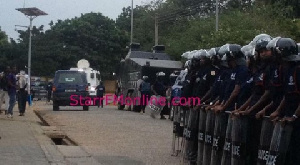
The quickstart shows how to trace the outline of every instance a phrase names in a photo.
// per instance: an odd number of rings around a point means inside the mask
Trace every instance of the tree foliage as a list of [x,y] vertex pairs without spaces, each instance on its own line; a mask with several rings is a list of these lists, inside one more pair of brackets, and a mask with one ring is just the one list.
[[[158,24],[159,30],[159,43],[166,46],[167,53],[180,60],[180,56],[183,52],[196,49],[207,49],[229,43],[236,43],[242,45],[248,44],[256,34],[267,33],[274,36],[290,37],[300,42],[300,22],[298,18],[300,15],[300,1],[294,0],[219,0],[220,15],[219,24],[219,31],[215,32],[215,0],[156,0],[144,5],[135,7],[133,11],[134,12],[133,41],[141,43],[142,49],[150,52],[155,40],[155,20]],[[56,70],[63,69],[68,69],[76,66],[77,61],[84,58],[90,61],[92,67],[99,70],[107,77],[111,75],[121,58],[124,58],[128,50],[125,48],[130,44],[131,22],[131,7],[125,7],[115,21],[104,16],[100,13],[93,13],[83,14],[79,17],[55,22],[51,21],[49,24],[51,28],[45,31],[43,26],[37,27],[33,27],[32,34],[32,69],[33,75],[42,76],[53,76]],[[23,31],[19,31],[20,35],[18,41],[10,40],[9,43],[6,34],[0,30],[0,69],[3,70],[6,65],[17,65],[20,69],[24,69],[28,59],[28,45],[29,33],[28,29]]]

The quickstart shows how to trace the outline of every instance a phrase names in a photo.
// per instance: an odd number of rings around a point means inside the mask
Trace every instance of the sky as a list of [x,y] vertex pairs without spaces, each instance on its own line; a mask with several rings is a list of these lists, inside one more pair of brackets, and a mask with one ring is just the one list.
[[[49,15],[44,16],[40,16],[33,20],[33,26],[37,26],[44,25],[46,30],[49,28],[49,24],[52,19],[55,22],[60,19],[60,20],[64,20],[68,18],[73,18],[81,15],[81,13],[99,12],[108,17],[112,19],[116,19],[121,12],[123,7],[131,6],[131,0],[0,0],[0,24],[1,30],[5,32],[9,38],[18,39],[18,34],[15,30],[15,25],[29,26],[29,19],[25,15],[14,9],[19,8],[23,8],[25,3],[25,7],[36,7],[43,11]],[[138,5],[142,5],[151,1],[152,0],[134,0],[134,6]],[[23,27],[17,27],[18,31],[24,29]]]

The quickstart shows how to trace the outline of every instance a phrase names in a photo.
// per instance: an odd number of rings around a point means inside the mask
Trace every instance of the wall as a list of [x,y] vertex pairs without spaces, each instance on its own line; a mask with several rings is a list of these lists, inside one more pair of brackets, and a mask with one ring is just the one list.
[[114,80],[106,80],[105,79],[104,84],[106,91],[106,93],[115,93],[116,89],[116,81]]

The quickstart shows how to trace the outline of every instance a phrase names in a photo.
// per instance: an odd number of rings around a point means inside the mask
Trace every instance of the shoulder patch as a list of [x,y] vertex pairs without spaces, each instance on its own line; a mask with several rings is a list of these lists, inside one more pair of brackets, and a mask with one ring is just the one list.
[[216,75],[215,71],[211,71],[211,75],[214,76]]

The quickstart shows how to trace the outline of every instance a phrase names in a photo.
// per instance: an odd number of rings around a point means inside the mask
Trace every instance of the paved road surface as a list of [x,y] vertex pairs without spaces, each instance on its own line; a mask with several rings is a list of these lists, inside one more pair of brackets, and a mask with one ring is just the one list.
[[179,164],[179,158],[171,156],[172,124],[170,120],[153,119],[148,116],[133,112],[115,110],[117,108],[112,106],[102,108],[91,107],[89,111],[81,111],[82,107],[60,107],[61,111],[54,112],[51,105],[47,105],[41,104],[38,110],[45,120],[52,126],[57,126],[65,132],[70,138],[76,142],[97,160],[100,164],[111,164],[138,165],[147,164],[160,165],[167,164],[174,165]]

